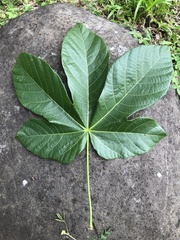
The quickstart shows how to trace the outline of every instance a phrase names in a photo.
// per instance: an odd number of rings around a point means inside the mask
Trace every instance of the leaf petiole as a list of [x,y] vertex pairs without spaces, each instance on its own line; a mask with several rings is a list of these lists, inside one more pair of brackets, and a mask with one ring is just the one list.
[[89,212],[89,229],[92,230],[93,230],[93,226],[92,211],[92,204],[91,197],[90,182],[90,176],[89,161],[89,133],[87,133],[87,137],[86,150],[86,169],[87,185],[88,196]]

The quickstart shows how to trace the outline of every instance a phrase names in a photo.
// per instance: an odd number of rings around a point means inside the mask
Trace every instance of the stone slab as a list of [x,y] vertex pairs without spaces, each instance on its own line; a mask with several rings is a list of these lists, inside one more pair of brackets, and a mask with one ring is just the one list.
[[[21,146],[15,139],[15,134],[24,121],[34,115],[20,105],[14,93],[11,76],[11,70],[17,55],[24,51],[37,55],[46,60],[59,74],[64,75],[59,69],[60,62],[59,57],[61,43],[66,32],[78,22],[83,22],[89,28],[104,38],[111,51],[111,60],[115,59],[130,48],[137,45],[126,29],[116,24],[91,14],[83,9],[66,4],[53,4],[25,14],[9,23],[0,30],[0,165],[0,240],[58,240],[61,227],[54,219],[57,212],[66,212],[70,232],[79,240],[86,240],[88,233],[88,212],[85,169],[85,155],[83,151],[75,162],[69,165],[61,165],[54,161],[44,160],[32,155]],[[143,112],[143,115],[156,119],[167,132],[169,136],[162,140],[159,144],[148,153],[138,157],[108,161],[101,160],[92,149],[90,156],[91,178],[94,220],[99,230],[109,227],[113,230],[109,240],[180,240],[180,128],[180,116],[179,99],[171,89],[167,95],[152,107]]]

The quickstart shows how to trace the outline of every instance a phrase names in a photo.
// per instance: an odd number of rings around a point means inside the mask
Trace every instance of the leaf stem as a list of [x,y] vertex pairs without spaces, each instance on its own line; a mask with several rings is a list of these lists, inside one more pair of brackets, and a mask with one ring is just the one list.
[[90,182],[90,177],[89,162],[89,133],[87,133],[87,137],[86,152],[86,168],[87,184],[88,197],[89,211],[89,229],[92,230],[93,230],[93,226],[92,211],[92,204],[91,197]]

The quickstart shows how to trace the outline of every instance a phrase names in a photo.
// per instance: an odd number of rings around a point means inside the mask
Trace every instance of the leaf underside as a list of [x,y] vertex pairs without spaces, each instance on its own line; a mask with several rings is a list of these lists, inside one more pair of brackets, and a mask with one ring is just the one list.
[[140,46],[130,50],[115,61],[109,69],[109,49],[101,38],[89,30],[82,24],[78,23],[68,32],[64,39],[62,46],[62,62],[67,78],[69,88],[71,92],[72,99],[69,97],[62,81],[55,71],[44,61],[30,54],[22,53],[17,57],[16,63],[13,67],[13,81],[17,97],[22,105],[36,114],[41,116],[45,119],[31,119],[24,123],[18,132],[16,137],[24,147],[34,154],[44,158],[50,158],[58,161],[62,163],[69,163],[74,160],[79,153],[85,148],[88,136],[90,136],[91,143],[99,155],[105,159],[124,158],[142,154],[148,151],[160,141],[166,134],[162,128],[154,120],[142,117],[130,120],[127,119],[138,111],[146,108],[152,105],[167,92],[171,80],[172,72],[172,65],[169,48],[165,46]]

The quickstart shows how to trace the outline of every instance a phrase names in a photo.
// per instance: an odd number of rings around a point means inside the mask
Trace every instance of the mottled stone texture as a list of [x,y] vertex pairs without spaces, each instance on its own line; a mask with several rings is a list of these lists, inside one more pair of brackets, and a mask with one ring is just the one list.
[[[11,69],[18,53],[25,51],[39,56],[49,62],[52,67],[62,74],[59,68],[59,59],[61,42],[68,29],[74,26],[76,22],[83,22],[88,27],[104,38],[110,49],[113,60],[130,48],[137,45],[125,28],[101,18],[94,16],[82,9],[66,4],[56,4],[37,9],[12,21],[0,30],[0,165],[0,240],[60,240],[59,232],[61,228],[59,224],[54,221],[56,212],[65,212],[68,218],[68,223],[71,233],[79,240],[86,240],[88,234],[88,212],[85,169],[85,152],[81,154],[75,162],[70,165],[61,165],[54,161],[40,159],[26,151],[15,139],[15,134],[24,121],[34,115],[20,105],[14,93],[11,76]],[[168,133],[168,137],[164,138],[159,144],[148,153],[138,157],[108,161],[101,160],[92,149],[90,156],[91,177],[94,220],[98,228],[102,229],[111,226],[112,232],[109,240],[180,240],[180,138],[179,134],[180,116],[179,99],[171,89],[166,96],[143,114],[157,120]]]

